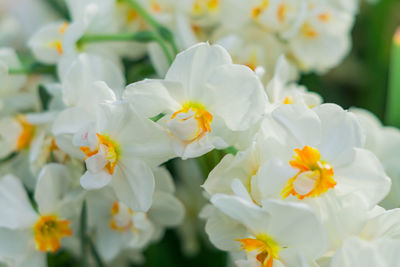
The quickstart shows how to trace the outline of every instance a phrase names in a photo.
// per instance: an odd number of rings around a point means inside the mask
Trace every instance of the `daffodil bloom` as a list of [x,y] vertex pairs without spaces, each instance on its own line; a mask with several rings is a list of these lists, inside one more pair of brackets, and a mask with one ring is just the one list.
[[72,146],[72,135],[95,121],[98,104],[107,101],[115,101],[119,96],[120,92],[124,86],[124,79],[120,70],[111,62],[98,56],[86,54],[81,54],[71,63],[59,69],[61,81],[61,96],[63,104],[66,106],[59,114],[55,120],[52,127],[52,132],[56,138],[56,143],[60,148],[71,156],[79,158],[81,155],[80,151]]
[[230,56],[221,46],[202,43],[194,46],[178,55],[169,70],[164,80],[147,80],[129,85],[124,93],[123,98],[132,103],[135,108],[146,117],[153,117],[161,114],[165,115],[158,122],[168,132],[176,154],[184,159],[199,156],[208,152],[215,148],[223,148],[228,146],[233,135],[238,132],[247,130],[258,122],[263,114],[267,100],[260,81],[254,72],[244,66],[232,64]]
[[275,106],[279,106],[283,104],[303,104],[311,108],[318,106],[323,102],[321,96],[316,93],[307,91],[307,89],[303,86],[298,85],[294,82],[297,76],[297,71],[291,62],[288,61],[286,57],[282,55],[277,61],[275,68],[274,74],[272,78],[269,82],[266,87],[266,91],[271,103],[275,104]]
[[93,191],[88,194],[88,224],[95,229],[95,237],[96,245],[103,259],[109,262],[114,259],[122,250],[131,249],[143,250],[151,241],[159,240],[166,227],[176,226],[183,218],[183,205],[173,196],[174,190],[173,182],[167,170],[162,168],[158,168],[154,170],[156,182],[156,186],[152,206],[148,212],[144,212],[134,211],[118,199],[112,191],[106,188],[100,191]]
[[118,198],[135,211],[147,211],[151,205],[154,188],[154,179],[152,171],[148,164],[154,167],[172,157],[172,151],[167,143],[168,137],[157,124],[146,118],[141,118],[133,108],[127,103],[114,102],[100,104],[95,125],[84,127],[73,136],[73,144],[79,148],[85,156],[85,161],[87,170],[81,178],[81,186],[88,190],[99,189],[109,184],[113,187]]
[[[210,235],[211,240],[221,247],[230,251],[234,251],[232,245],[236,245],[236,250],[241,250],[245,251],[247,255],[247,259],[242,259],[235,262],[240,266],[261,266],[265,267],[280,266],[306,266],[322,255],[327,250],[327,235],[321,223],[314,214],[310,208],[303,204],[295,203],[287,203],[277,200],[263,200],[261,208],[252,202],[249,196],[237,196],[217,194],[211,198],[212,204],[221,212],[228,216],[230,220],[220,220],[219,223],[221,224],[219,228],[206,228],[207,233]],[[217,229],[224,227],[236,231],[217,231]],[[232,244],[227,246],[224,244],[229,242]],[[251,261],[255,265],[250,265]],[[240,238],[236,237],[240,234]]]
[[8,258],[15,264],[23,266],[28,263],[31,266],[46,266],[46,253],[49,252],[53,253],[58,251],[66,238],[71,237],[74,231],[71,219],[77,218],[79,213],[82,196],[78,191],[74,191],[73,181],[70,176],[70,173],[66,167],[58,164],[51,164],[45,166],[39,176],[34,196],[34,200],[38,205],[38,213],[32,206],[22,184],[19,179],[11,175],[7,175],[0,179],[0,203],[1,209],[0,214],[1,218],[0,227],[1,244],[0,257]]
[[29,41],[28,45],[32,50],[36,58],[43,63],[52,64],[58,63],[58,61],[64,53],[63,42],[64,35],[69,25],[65,20],[64,22],[59,22],[53,23],[46,25],[41,28],[33,35]]

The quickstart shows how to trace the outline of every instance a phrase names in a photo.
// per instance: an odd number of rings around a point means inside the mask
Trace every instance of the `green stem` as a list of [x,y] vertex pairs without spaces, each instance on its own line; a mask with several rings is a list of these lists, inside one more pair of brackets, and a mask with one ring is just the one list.
[[43,65],[38,63],[34,63],[34,64],[27,66],[26,66],[19,68],[9,68],[8,70],[8,74],[11,75],[16,75],[35,74],[54,74],[55,72],[55,66],[53,65]]
[[96,249],[96,247],[94,245],[93,241],[88,237],[87,236],[87,241],[89,245],[90,249],[92,253],[92,255],[93,255],[98,267],[105,267],[105,265],[102,260]]
[[153,27],[154,27],[162,38],[170,43],[175,55],[178,53],[178,49],[176,43],[175,43],[173,35],[170,30],[162,25],[156,20],[135,0],[125,0],[126,3],[133,9],[137,12],[139,13],[139,15]]
[[387,97],[387,101],[385,119],[386,123],[400,128],[400,106],[399,102],[400,98],[400,27],[399,27],[394,37],[391,55],[391,60],[389,78],[389,88]]
[[87,267],[88,266],[87,251],[87,237],[86,239],[87,233],[86,235],[87,229],[87,214],[86,201],[84,201],[82,205],[81,215],[80,222],[80,231],[81,251],[81,259],[82,265],[83,267]]
[[166,44],[163,39],[153,32],[149,31],[142,31],[135,33],[120,33],[116,34],[98,35],[85,35],[78,41],[77,45],[80,46],[86,43],[99,42],[103,42],[126,41],[133,41],[146,43],[147,42],[157,42],[160,46],[163,51],[169,62],[172,63],[172,57]]

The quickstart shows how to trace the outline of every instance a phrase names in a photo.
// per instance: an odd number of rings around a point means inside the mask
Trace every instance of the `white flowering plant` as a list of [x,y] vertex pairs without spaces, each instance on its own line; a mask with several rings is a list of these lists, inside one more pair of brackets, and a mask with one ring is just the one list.
[[[390,71],[387,91],[385,74],[389,67],[373,57],[380,51],[368,50],[370,72],[364,68],[354,51],[363,51],[355,37],[352,53],[352,29],[356,38],[366,28],[378,38],[383,23],[374,21],[356,26],[357,17],[366,18],[363,9],[390,13],[391,0],[367,4],[356,0],[41,0],[5,0],[0,5],[0,267],[117,266],[188,266],[291,267],[400,267],[400,30],[395,33],[392,43]],[[374,88],[356,93],[352,89]],[[370,110],[354,107],[360,104]]]

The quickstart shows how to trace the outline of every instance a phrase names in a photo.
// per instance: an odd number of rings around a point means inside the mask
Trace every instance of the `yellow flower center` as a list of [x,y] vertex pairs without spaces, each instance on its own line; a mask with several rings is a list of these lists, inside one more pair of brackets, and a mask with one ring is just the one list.
[[280,3],[282,4],[279,4],[277,11],[277,16],[280,23],[281,21],[281,23],[285,21],[286,15],[288,11],[288,6],[286,4]]
[[309,23],[307,23],[307,22],[303,24],[300,31],[306,37],[310,39],[313,39],[319,36],[319,34],[316,30],[316,29],[312,27]]
[[18,115],[16,118],[17,122],[21,125],[22,131],[17,140],[16,148],[17,150],[21,150],[27,148],[30,144],[33,138],[35,131],[35,126],[34,126],[27,121],[26,116],[22,115]]
[[242,248],[244,250],[247,252],[256,250],[258,253],[256,256],[257,261],[261,263],[263,267],[273,267],[274,259],[278,259],[280,249],[281,249],[277,242],[269,236],[265,234],[261,234],[256,236],[256,238],[252,238],[238,239],[237,241],[241,242]]
[[219,0],[195,0],[193,4],[192,12],[196,15],[201,15],[209,12],[212,13],[218,11],[219,5]]
[[55,252],[61,247],[60,240],[64,237],[73,235],[69,225],[71,221],[65,220],[61,220],[55,215],[46,215],[40,217],[34,226],[34,237],[37,249],[43,252],[48,252],[46,251]]
[[321,156],[318,150],[309,146],[306,146],[302,149],[295,149],[295,154],[292,161],[289,162],[292,167],[298,169],[299,171],[296,175],[287,181],[284,188],[281,193],[281,197],[285,198],[291,195],[295,196],[299,199],[303,199],[306,197],[315,197],[327,192],[329,189],[334,188],[337,184],[333,177],[334,173],[332,166],[321,160]]
[[167,124],[172,134],[177,137],[187,142],[191,142],[202,137],[206,133],[211,131],[211,124],[213,119],[213,115],[207,111],[203,105],[198,103],[192,102],[186,102],[182,107],[182,109],[172,114],[170,119]]
[[288,96],[284,98],[283,103],[284,104],[292,104],[293,102],[293,98],[290,96]]
[[120,152],[119,146],[118,143],[112,140],[108,137],[108,136],[97,133],[96,134],[98,138],[98,146],[93,150],[86,146],[80,147],[80,150],[85,153],[86,157],[87,158],[92,156],[100,152],[104,153],[104,157],[106,158],[107,162],[106,166],[105,167],[109,172],[111,175],[114,173],[114,169],[116,165],[119,158]]
[[114,202],[111,208],[111,212],[112,218],[110,221],[110,228],[115,231],[124,232],[128,230],[135,230],[132,218],[132,216],[134,213],[131,209],[122,203],[118,202]]
[[394,43],[398,45],[400,45],[400,27],[399,27],[396,32],[394,36]]
[[261,0],[259,5],[254,6],[251,10],[251,17],[255,19],[257,19],[260,15],[262,13],[268,8],[269,4],[269,0]]

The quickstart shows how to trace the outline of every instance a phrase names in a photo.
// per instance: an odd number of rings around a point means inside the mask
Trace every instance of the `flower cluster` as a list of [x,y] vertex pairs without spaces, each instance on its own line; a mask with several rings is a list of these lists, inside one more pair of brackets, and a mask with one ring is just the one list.
[[[103,261],[113,266],[125,266],[126,262],[143,260],[143,252],[149,245],[161,240],[167,228],[177,227],[187,253],[192,254],[198,250],[196,233],[204,226],[197,220],[199,216],[205,221],[205,231],[215,247],[228,252],[237,266],[329,266],[333,267],[398,266],[400,256],[396,251],[400,244],[400,166],[400,130],[382,125],[369,111],[354,108],[346,110],[336,104],[324,103],[319,95],[298,84],[295,78],[298,71],[322,71],[337,65],[349,49],[349,34],[357,8],[357,1],[309,0],[261,0],[121,1],[67,0],[71,21],[60,21],[43,26],[30,38],[28,45],[37,61],[51,65],[39,65],[35,70],[53,75],[27,75],[14,49],[0,48],[0,237],[0,262],[8,266],[47,266],[46,255],[66,248],[72,255],[84,257],[88,247],[95,256],[86,260],[91,264]],[[166,75],[159,80],[153,77],[127,84],[121,58],[143,55],[147,49],[156,70]],[[171,27],[180,47],[189,47],[177,55],[169,66],[165,57],[171,56],[175,46],[170,33],[161,23]],[[122,31],[134,32],[129,36],[114,35]],[[200,164],[212,157],[215,164]],[[260,69],[267,70],[268,79],[261,75]],[[212,40],[213,46],[199,40]],[[148,30],[155,26],[159,34]],[[130,38],[136,42],[122,42]]]

